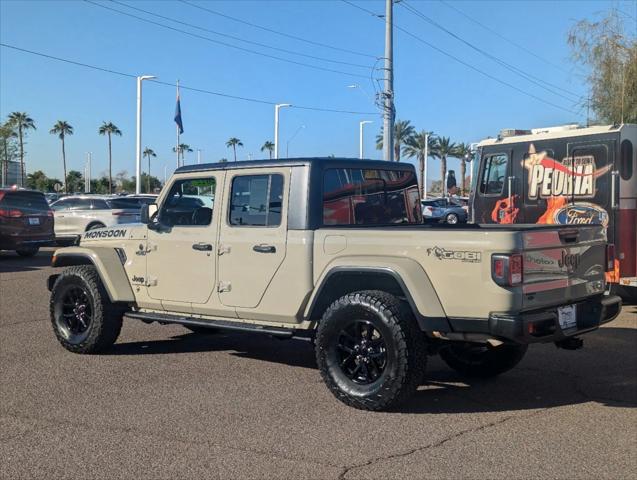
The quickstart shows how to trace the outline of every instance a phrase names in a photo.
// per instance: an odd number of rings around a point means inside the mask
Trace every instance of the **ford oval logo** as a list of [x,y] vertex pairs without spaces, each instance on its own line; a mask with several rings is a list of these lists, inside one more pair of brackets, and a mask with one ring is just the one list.
[[572,224],[576,225],[595,224],[600,224],[605,227],[608,226],[609,216],[606,210],[595,204],[584,202],[566,205],[554,212],[553,219],[557,224]]

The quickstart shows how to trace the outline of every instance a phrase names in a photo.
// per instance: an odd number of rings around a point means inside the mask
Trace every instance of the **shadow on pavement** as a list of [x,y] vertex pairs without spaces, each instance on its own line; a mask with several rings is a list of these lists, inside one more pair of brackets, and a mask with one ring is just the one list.
[[[592,334],[583,350],[572,352],[560,351],[552,345],[531,346],[528,355],[517,368],[494,379],[480,380],[466,379],[449,369],[437,358],[430,359],[426,381],[409,403],[400,409],[400,413],[455,413],[508,411],[556,407],[593,401],[621,407],[637,407],[637,330],[628,328],[603,328]],[[177,354],[181,353],[226,351],[237,357],[277,363],[301,368],[316,369],[314,351],[310,343],[302,341],[283,341],[260,335],[234,334],[183,334],[164,340],[116,344],[106,355]],[[545,349],[538,355],[536,348]]]
[[22,257],[13,252],[0,252],[0,273],[11,273],[33,271],[41,268],[50,266],[53,253],[53,250],[45,250],[32,257]]

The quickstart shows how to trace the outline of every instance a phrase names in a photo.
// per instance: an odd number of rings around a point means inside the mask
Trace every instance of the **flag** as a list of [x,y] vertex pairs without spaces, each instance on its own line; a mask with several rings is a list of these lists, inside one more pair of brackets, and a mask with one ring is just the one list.
[[177,90],[177,97],[175,113],[174,120],[177,125],[180,134],[183,134],[184,130],[183,131],[183,126],[181,113],[180,100],[179,90]]

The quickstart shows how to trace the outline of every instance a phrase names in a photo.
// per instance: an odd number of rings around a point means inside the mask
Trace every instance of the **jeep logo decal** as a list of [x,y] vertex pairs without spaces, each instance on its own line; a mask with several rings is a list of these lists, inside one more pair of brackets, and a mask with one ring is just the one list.
[[85,233],[84,236],[85,239],[106,238],[116,238],[125,237],[127,233],[127,229],[113,229],[109,230],[92,230]]
[[558,264],[560,268],[566,267],[568,271],[574,271],[578,268],[580,261],[580,254],[569,254],[566,250],[562,250],[562,254],[561,259],[558,260]]

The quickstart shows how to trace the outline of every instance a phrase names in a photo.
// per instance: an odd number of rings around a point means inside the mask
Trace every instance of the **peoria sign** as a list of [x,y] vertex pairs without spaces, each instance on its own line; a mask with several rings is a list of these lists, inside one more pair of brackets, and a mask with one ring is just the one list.
[[600,169],[596,169],[595,158],[591,155],[565,157],[561,162],[549,157],[546,151],[537,153],[533,144],[531,144],[528,155],[524,161],[524,166],[528,171],[528,196],[532,199],[564,195],[570,197],[591,198],[595,196],[596,188],[596,179],[611,169],[608,165]]

